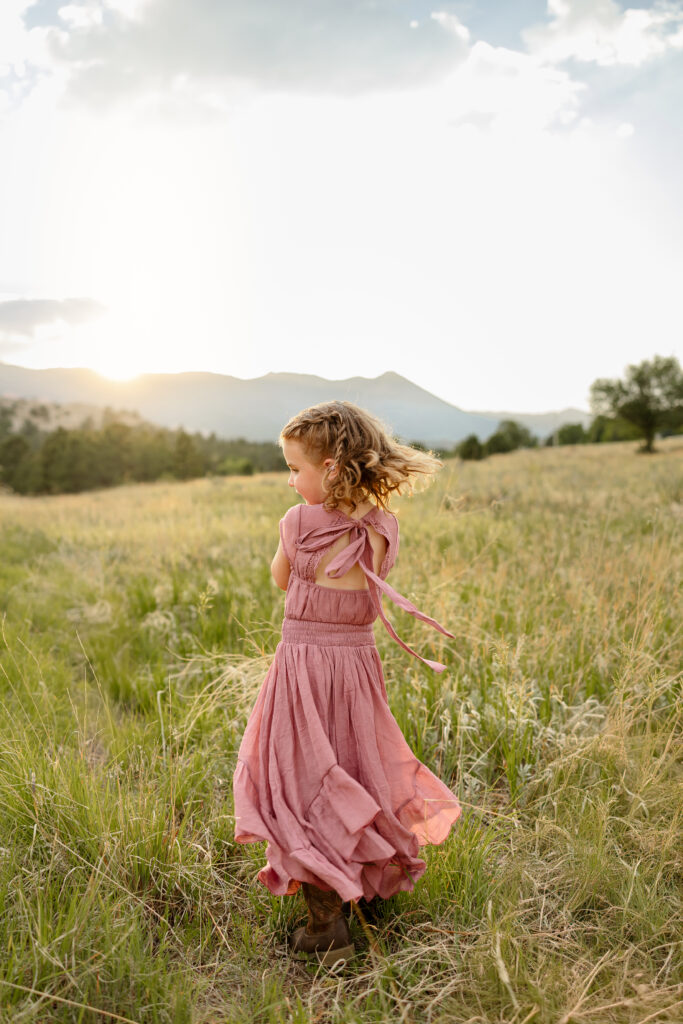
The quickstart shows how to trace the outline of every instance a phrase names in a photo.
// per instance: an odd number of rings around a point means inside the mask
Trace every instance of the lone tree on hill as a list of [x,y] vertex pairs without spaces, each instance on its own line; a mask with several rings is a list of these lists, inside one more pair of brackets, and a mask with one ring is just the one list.
[[656,356],[650,361],[646,360],[639,364],[627,366],[624,380],[597,379],[591,387],[591,406],[595,414],[611,413],[635,425],[644,436],[643,452],[654,452],[654,435],[663,428],[675,428],[683,424],[683,372],[676,358]]

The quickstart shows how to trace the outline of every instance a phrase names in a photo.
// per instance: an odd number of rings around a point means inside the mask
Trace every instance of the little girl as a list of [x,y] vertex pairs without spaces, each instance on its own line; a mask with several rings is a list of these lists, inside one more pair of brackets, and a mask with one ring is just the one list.
[[336,401],[310,407],[288,421],[279,439],[290,471],[289,483],[305,501],[290,508],[280,522],[280,543],[270,569],[277,585],[286,592],[282,637],[246,726],[234,775],[235,838],[240,844],[267,840],[266,863],[256,877],[276,895],[293,894],[301,887],[308,907],[308,921],[288,938],[291,952],[312,955],[325,964],[348,959],[354,950],[341,901],[386,899],[400,890],[411,890],[426,868],[418,847],[443,842],[462,810],[453,792],[413,755],[389,707],[372,624],[378,614],[391,636],[406,650],[439,673],[446,666],[421,657],[400,639],[382,609],[382,595],[450,638],[454,635],[422,613],[385,581],[399,548],[398,522],[387,506],[391,494],[411,487],[416,474],[432,475],[441,464],[435,457],[396,443],[373,416],[349,402]]

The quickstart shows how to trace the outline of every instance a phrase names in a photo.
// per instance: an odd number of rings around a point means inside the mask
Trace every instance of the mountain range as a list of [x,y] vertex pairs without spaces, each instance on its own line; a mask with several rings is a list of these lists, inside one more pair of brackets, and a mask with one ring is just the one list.
[[0,362],[0,396],[66,404],[73,403],[130,411],[158,425],[215,434],[228,439],[241,437],[253,441],[275,441],[283,424],[301,409],[319,402],[336,399],[349,400],[374,413],[401,439],[436,446],[451,446],[472,432],[485,440],[502,419],[515,419],[543,438],[566,422],[590,423],[590,414],[575,408],[541,414],[465,411],[441,399],[394,372],[387,372],[375,378],[354,377],[332,381],[318,376],[288,373],[271,373],[247,380],[215,373],[144,374],[127,381],[112,381],[88,369],[55,368],[37,370]]

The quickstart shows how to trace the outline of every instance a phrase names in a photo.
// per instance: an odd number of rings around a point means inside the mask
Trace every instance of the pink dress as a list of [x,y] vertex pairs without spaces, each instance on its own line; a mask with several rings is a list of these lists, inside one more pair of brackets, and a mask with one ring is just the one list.
[[[233,782],[236,842],[266,841],[267,862],[256,877],[276,895],[295,893],[302,881],[339,892],[343,900],[390,896],[400,890],[411,890],[427,866],[418,854],[421,845],[442,843],[462,811],[456,797],[412,752],[390,710],[372,624],[379,614],[391,635],[410,653],[420,657],[399,639],[383,612],[381,594],[450,637],[454,636],[392,589],[384,579],[395,560],[399,541],[397,518],[376,507],[359,520],[317,505],[295,505],[280,521],[281,544],[292,568],[287,588],[282,637],[251,713],[240,746]],[[343,576],[357,561],[368,579],[368,590],[337,590],[315,582],[317,565],[325,552],[346,532],[350,542],[324,567],[327,577]],[[368,524],[385,537],[388,547],[378,576],[374,574]],[[420,659],[437,671],[445,669],[441,663]]]

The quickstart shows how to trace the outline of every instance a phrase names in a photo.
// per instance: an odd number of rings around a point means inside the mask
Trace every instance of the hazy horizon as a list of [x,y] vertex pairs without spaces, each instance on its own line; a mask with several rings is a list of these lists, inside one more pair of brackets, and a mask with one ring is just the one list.
[[[90,367],[84,366],[73,367],[53,366],[34,368],[15,363],[11,363],[7,360],[0,360],[0,368],[4,365],[17,367],[21,369],[37,369],[46,371],[71,369],[95,374],[104,381],[121,389],[122,398],[125,398],[126,385],[146,376],[180,376],[186,374],[208,374],[228,377],[241,381],[254,381],[266,376],[280,376],[290,371],[269,371],[265,374],[245,377],[211,370],[150,371],[128,378],[120,379],[109,377]],[[460,407],[464,412],[473,412],[489,415],[512,412],[529,415],[542,415],[574,409],[583,413],[590,413],[587,402],[583,407],[579,405],[552,409],[529,410],[521,409],[467,409]],[[423,386],[392,370],[386,370],[374,376],[370,376],[360,373],[351,374],[347,377],[329,378],[316,374],[310,374],[323,380],[328,380],[332,383],[344,383],[353,379],[372,381],[388,375],[394,374],[419,387]],[[30,401],[23,396],[0,392],[0,398],[20,399]],[[293,374],[298,377],[308,375],[301,373]],[[429,394],[440,397],[424,387]],[[0,387],[2,382],[0,377]]]

